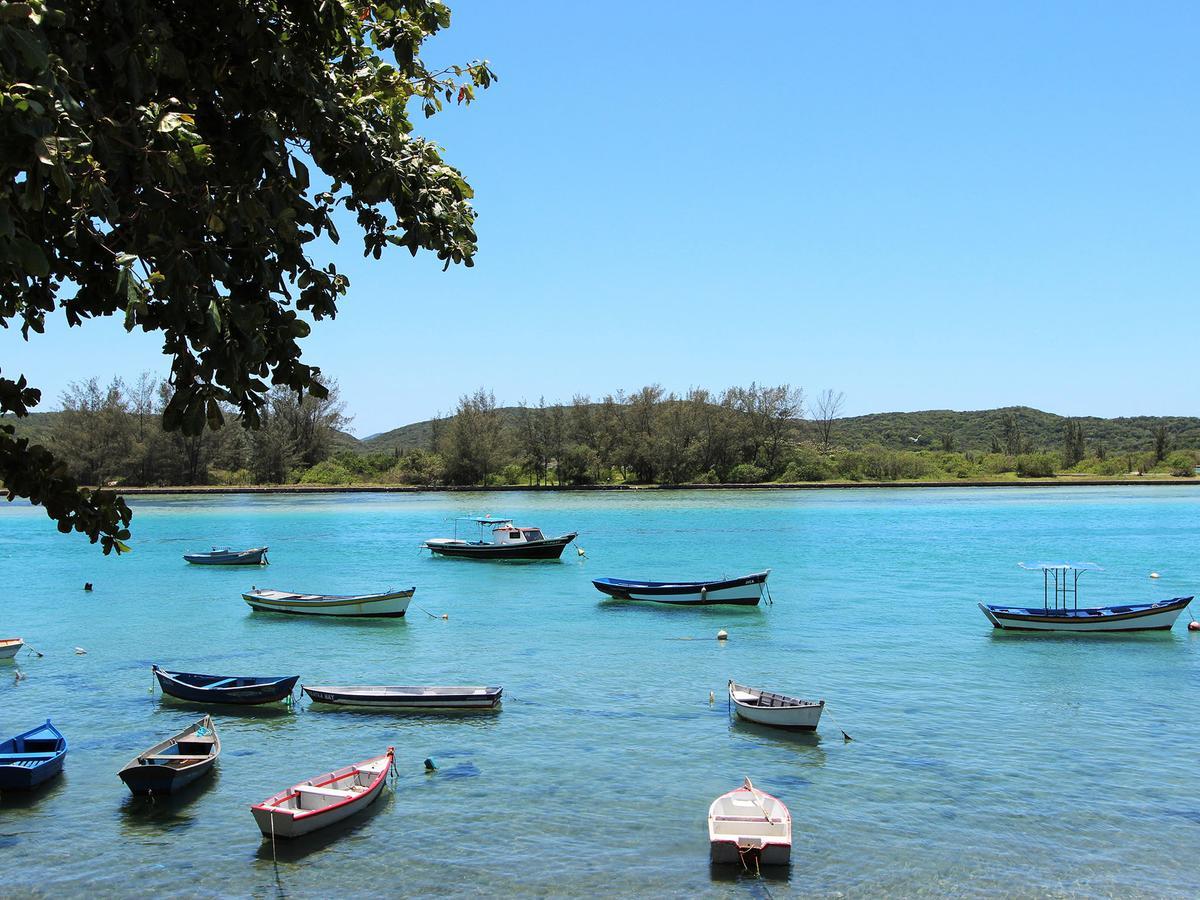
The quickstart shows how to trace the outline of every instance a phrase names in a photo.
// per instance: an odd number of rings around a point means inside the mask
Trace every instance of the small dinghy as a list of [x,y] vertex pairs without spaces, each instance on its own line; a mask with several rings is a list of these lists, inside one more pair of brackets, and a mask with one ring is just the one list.
[[468,686],[306,686],[302,688],[314,702],[333,705],[372,708],[426,710],[451,709],[495,709],[501,701],[502,687]]
[[366,618],[383,617],[396,618],[404,616],[415,592],[415,587],[407,590],[357,595],[338,595],[304,594],[274,590],[258,589],[242,594],[243,598],[254,610],[295,614]]
[[47,719],[44,724],[0,743],[0,790],[28,790],[46,781],[62,771],[67,751],[67,740]]
[[283,791],[252,807],[251,811],[264,837],[295,837],[307,834],[361,812],[380,795],[393,761],[394,749],[389,747],[385,754],[345,768],[314,777]]
[[229,548],[214,548],[209,552],[185,554],[183,558],[189,563],[197,565],[264,565],[268,563],[266,554],[269,548],[265,547],[234,551]]
[[198,703],[253,705],[282,701],[291,694],[300,675],[282,676],[233,676],[165,671],[156,665],[151,667],[164,693],[177,698]]
[[606,578],[594,579],[593,584],[597,589],[615,599],[645,601],[678,605],[758,605],[764,594],[769,598],[766,585],[770,569],[732,579],[701,581],[659,582]]
[[210,716],[205,716],[178,734],[155,745],[136,757],[120,770],[119,775],[134,795],[166,795],[178,790],[211,771],[221,752],[220,740]]
[[715,864],[741,863],[746,867],[751,860],[761,866],[787,865],[790,861],[791,843],[791,816],[786,806],[776,798],[755,788],[747,776],[742,787],[720,796],[711,804],[708,815],[711,861]]
[[14,658],[17,654],[24,646],[24,641],[20,638],[11,638],[7,639],[0,639],[0,660]]
[[741,685],[730,680],[728,684],[729,699],[738,716],[752,722],[775,727],[799,731],[815,731],[825,705],[824,700],[811,701]]

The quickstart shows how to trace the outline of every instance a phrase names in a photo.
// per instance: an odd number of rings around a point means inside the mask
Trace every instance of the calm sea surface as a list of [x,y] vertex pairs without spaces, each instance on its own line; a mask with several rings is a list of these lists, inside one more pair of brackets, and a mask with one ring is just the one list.
[[[927,895],[1198,896],[1200,887],[1200,634],[1186,631],[1186,613],[1170,633],[1076,637],[995,633],[975,605],[978,600],[1038,605],[1042,578],[1016,568],[1018,560],[1087,559],[1107,567],[1082,579],[1081,599],[1092,604],[1161,599],[1200,591],[1200,488],[1081,488],[554,494],[267,496],[135,499],[134,554],[108,559],[78,537],[59,536],[41,510],[15,505],[0,509],[0,636],[20,635],[46,655],[0,664],[0,735],[9,736],[51,717],[71,742],[64,776],[30,798],[0,798],[0,883],[6,896],[115,895],[227,896],[436,895],[646,896]],[[300,674],[303,683],[498,683],[506,692],[498,714],[405,716],[298,709],[215,715],[225,747],[216,774],[176,801],[134,800],[115,774],[134,754],[200,715],[151,690],[151,663],[202,673]],[[296,781],[384,752],[395,745],[399,778],[371,812],[293,847],[262,841],[247,807]],[[706,807],[745,775],[789,805],[795,822],[791,873],[757,881],[707,864]],[[456,514],[505,514],[554,534],[578,529],[585,560],[570,547],[560,563],[511,564],[435,559],[418,551],[423,538],[448,534]],[[770,566],[773,607],[678,609],[604,601],[588,582],[599,575],[660,578],[734,575]],[[252,585],[323,593],[418,587],[407,621],[332,622],[251,612],[238,594]],[[729,678],[828,700],[819,737],[803,739],[730,721],[723,692]],[[269,568],[189,568],[180,554],[214,545],[271,545]]]

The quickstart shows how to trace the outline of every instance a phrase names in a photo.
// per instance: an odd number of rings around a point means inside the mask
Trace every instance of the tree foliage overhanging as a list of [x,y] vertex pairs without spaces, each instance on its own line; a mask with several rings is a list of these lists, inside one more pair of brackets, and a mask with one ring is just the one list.
[[[257,427],[271,385],[323,395],[319,369],[301,361],[301,342],[311,328],[298,311],[318,320],[333,317],[349,283],[343,273],[306,253],[306,244],[323,235],[339,240],[332,216],[339,205],[354,214],[363,233],[364,252],[377,258],[388,245],[433,251],[444,262],[470,264],[476,248],[471,188],[433,144],[412,134],[411,107],[431,115],[446,102],[468,102],[495,78],[485,62],[431,72],[419,57],[423,40],[449,25],[449,9],[436,0],[395,0],[370,4],[345,0],[217,0],[192,4],[146,0],[34,1],[0,4],[0,324],[39,334],[57,306],[73,327],[97,316],[123,314],[126,328],[160,332],[171,363],[171,392],[162,416],[166,429],[193,436],[222,424],[226,405],[249,427]],[[62,531],[79,530],[109,550],[123,548],[131,513],[119,496],[81,490],[49,451],[18,438],[7,425],[0,432],[0,477],[10,493],[43,505]],[[41,395],[22,377],[0,379],[0,412],[24,416]],[[333,182],[329,191],[312,191],[307,159]]]

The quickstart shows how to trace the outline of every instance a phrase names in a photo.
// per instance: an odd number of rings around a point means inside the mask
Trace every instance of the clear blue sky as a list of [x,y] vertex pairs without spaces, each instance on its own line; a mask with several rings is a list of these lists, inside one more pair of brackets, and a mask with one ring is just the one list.
[[[453,3],[454,27],[428,47],[431,63],[488,57],[502,80],[475,104],[420,124],[476,187],[480,249],[476,267],[443,273],[432,255],[364,260],[347,227],[333,257],[353,282],[337,321],[316,328],[305,358],[339,379],[360,436],[451,410],[458,396],[484,384],[505,404],[661,384],[668,390],[762,382],[844,390],[849,413],[1025,404],[1065,414],[1196,414],[1195,339],[1200,332],[1200,7],[1188,3],[832,4],[804,3]],[[25,348],[11,331],[0,337],[4,374],[20,369],[45,390],[49,409],[70,380],[165,369],[155,338],[124,334],[118,322],[89,324],[71,334],[61,321]]]

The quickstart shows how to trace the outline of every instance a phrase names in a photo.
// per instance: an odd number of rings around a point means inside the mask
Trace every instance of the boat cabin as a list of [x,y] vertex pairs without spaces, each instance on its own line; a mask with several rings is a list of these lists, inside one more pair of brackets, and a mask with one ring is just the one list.
[[[546,540],[540,528],[516,526],[511,519],[481,518],[465,517],[467,521],[474,522],[480,529],[480,540],[476,543],[489,543],[499,546],[510,546]],[[484,540],[484,532],[490,529],[490,541]],[[457,536],[457,520],[456,522],[456,538]]]

